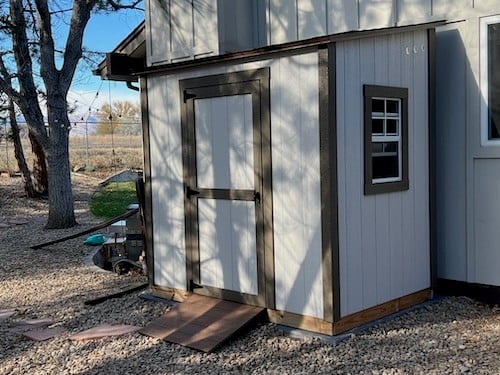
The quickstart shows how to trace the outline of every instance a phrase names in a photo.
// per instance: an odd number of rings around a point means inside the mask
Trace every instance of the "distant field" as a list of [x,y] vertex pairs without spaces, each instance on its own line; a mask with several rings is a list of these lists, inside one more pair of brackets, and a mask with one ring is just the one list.
[[[79,167],[84,167],[85,172],[101,174],[111,173],[127,168],[134,169],[143,169],[143,161],[142,138],[140,135],[127,136],[125,135],[114,135],[113,138],[109,135],[89,135],[87,139],[83,136],[72,136],[70,139],[70,160],[72,168]],[[17,162],[14,156],[13,144],[2,139],[0,142],[0,172],[18,172]],[[28,139],[22,141],[25,152],[25,156],[28,161],[30,168],[32,164],[32,156]]]

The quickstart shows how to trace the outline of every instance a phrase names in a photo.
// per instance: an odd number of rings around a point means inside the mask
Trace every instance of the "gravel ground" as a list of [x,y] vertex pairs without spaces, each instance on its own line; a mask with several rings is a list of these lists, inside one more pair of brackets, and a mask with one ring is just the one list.
[[[161,302],[144,301],[137,292],[93,306],[84,305],[85,301],[125,289],[145,282],[144,276],[120,276],[96,269],[83,260],[89,251],[80,238],[39,250],[31,250],[29,246],[84,229],[97,222],[88,212],[87,202],[98,181],[93,178],[74,176],[76,211],[79,227],[68,230],[43,230],[47,202],[40,200],[23,199],[18,178],[0,178],[0,224],[17,219],[27,219],[28,223],[0,229],[0,309],[16,309],[16,314],[0,323],[0,374],[175,374],[179,373],[230,374],[236,373],[309,374],[313,373],[342,374],[500,374],[500,308],[484,306],[466,298],[444,298],[353,333],[335,346],[316,337],[294,338],[284,335],[280,327],[272,324],[258,324],[211,354],[205,354],[135,333],[115,338],[78,342],[69,341],[70,335],[103,323],[119,323],[143,326],[166,311],[168,306]],[[43,342],[31,341],[8,329],[17,321],[35,318],[50,318],[66,331],[61,335]]]

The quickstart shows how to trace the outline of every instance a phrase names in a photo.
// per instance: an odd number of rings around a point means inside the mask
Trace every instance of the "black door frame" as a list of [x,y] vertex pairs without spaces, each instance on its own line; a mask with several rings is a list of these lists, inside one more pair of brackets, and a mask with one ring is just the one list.
[[[244,71],[179,80],[181,100],[182,151],[183,159],[184,199],[186,234],[186,261],[187,289],[194,292],[238,302],[271,308],[275,308],[274,261],[272,215],[272,192],[271,143],[269,86],[270,76],[269,68]],[[254,172],[255,190],[221,189],[197,188],[196,155],[196,142],[194,108],[194,100],[199,99],[238,95],[251,94],[252,102],[254,149]],[[257,262],[257,275],[258,295],[254,295],[204,286],[200,285],[200,265],[198,219],[198,198],[255,201]]]

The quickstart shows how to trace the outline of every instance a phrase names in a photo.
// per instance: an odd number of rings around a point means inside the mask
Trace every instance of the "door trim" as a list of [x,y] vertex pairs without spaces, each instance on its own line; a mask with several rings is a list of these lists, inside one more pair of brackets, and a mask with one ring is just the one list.
[[191,199],[193,192],[190,187],[196,186],[196,144],[194,118],[194,100],[196,99],[245,94],[252,94],[253,130],[254,141],[257,145],[254,152],[255,195],[250,197],[249,192],[233,189],[197,189],[195,194],[200,194],[205,198],[218,198],[240,200],[258,199],[260,204],[256,205],[257,257],[258,296],[233,291],[204,287],[200,294],[205,294],[238,302],[273,308],[275,307],[274,251],[273,229],[271,141],[270,114],[270,72],[269,68],[258,69],[179,80],[181,111],[182,147],[186,236],[186,283],[188,290],[192,290],[200,276],[200,261],[198,241],[198,216],[197,199]]

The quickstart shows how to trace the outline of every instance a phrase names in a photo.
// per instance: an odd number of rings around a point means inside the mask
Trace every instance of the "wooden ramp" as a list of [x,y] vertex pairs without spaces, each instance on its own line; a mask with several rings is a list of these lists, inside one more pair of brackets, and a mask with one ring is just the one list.
[[264,308],[240,304],[219,299],[193,294],[184,301],[166,313],[143,328],[139,332],[146,335],[158,338],[209,353],[252,320],[264,310]]

